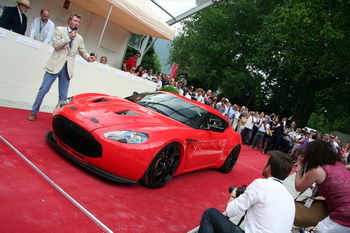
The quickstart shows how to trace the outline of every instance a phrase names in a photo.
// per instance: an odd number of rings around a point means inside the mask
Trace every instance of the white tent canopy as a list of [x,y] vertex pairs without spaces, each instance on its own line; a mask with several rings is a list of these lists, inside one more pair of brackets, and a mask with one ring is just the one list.
[[[107,18],[111,22],[132,33],[154,37],[163,39],[172,40],[175,34],[175,30],[168,25],[157,17],[144,0],[70,0],[77,5],[103,18]],[[111,11],[110,12],[111,6],[113,6]]]

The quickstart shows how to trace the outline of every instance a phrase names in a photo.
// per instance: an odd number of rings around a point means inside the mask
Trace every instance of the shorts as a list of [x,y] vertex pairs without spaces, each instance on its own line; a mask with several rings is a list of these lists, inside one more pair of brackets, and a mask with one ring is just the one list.
[[316,225],[316,227],[315,227],[318,232],[325,233],[332,233],[349,233],[350,231],[350,227],[347,227],[339,224],[330,219],[329,216],[327,217]]

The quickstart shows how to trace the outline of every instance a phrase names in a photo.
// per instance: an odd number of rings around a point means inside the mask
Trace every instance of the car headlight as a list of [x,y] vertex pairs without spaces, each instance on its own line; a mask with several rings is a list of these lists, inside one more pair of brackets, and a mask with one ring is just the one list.
[[59,111],[61,109],[63,108],[67,105],[72,102],[73,98],[74,97],[70,97],[65,99],[64,99],[59,102],[56,107]]
[[147,134],[139,132],[131,131],[110,131],[112,132],[108,132],[104,133],[104,137],[108,138],[109,139],[124,143],[133,144],[138,144],[146,142],[148,139],[149,138]]

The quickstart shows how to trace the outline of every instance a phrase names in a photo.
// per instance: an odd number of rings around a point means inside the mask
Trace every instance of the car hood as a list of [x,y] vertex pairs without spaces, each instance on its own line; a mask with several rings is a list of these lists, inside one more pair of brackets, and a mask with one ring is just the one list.
[[128,100],[117,97],[100,95],[102,96],[91,96],[83,97],[76,96],[71,104],[67,105],[65,111],[69,118],[74,118],[75,122],[81,125],[90,131],[101,128],[114,126],[119,129],[127,129],[129,130],[150,127],[161,127],[166,126],[167,128],[172,127],[188,127],[183,124],[159,113],[150,109]]

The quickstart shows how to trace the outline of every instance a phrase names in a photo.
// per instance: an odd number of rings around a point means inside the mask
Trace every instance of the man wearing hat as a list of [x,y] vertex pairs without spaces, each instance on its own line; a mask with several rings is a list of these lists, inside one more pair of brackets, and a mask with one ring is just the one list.
[[29,0],[19,0],[17,1],[18,5],[15,7],[6,7],[1,17],[0,18],[0,27],[7,29],[20,34],[24,35],[27,27],[27,18],[25,14],[28,10],[30,8],[30,4]]

